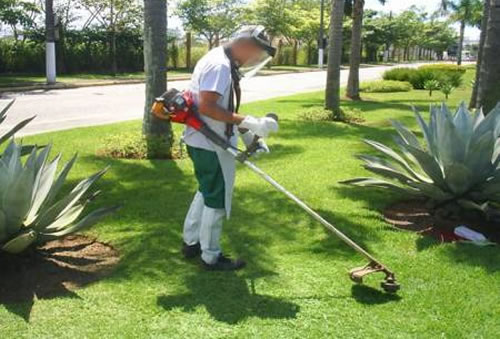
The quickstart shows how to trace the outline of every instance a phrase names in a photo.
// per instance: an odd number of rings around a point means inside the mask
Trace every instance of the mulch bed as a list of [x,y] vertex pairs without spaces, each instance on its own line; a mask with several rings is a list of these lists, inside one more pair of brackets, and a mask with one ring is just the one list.
[[80,235],[66,237],[62,239],[49,242],[40,247],[21,255],[11,255],[0,252],[0,304],[7,304],[33,300],[35,296],[39,299],[54,297],[69,294],[75,289],[96,281],[109,274],[119,261],[119,252],[108,244],[99,242],[92,238]]
[[459,220],[441,217],[437,214],[432,212],[426,205],[424,201],[403,201],[394,204],[386,208],[383,212],[384,219],[389,223],[400,229],[410,231],[416,232],[422,235],[431,236],[442,242],[450,242],[464,240],[453,233],[455,227],[463,225],[484,235],[492,242],[500,243],[500,228],[498,224],[477,218],[465,217]]

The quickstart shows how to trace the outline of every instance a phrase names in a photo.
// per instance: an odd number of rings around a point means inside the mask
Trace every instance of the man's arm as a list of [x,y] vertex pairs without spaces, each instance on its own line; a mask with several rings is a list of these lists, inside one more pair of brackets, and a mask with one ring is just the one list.
[[257,118],[250,116],[246,116],[231,112],[218,105],[217,101],[221,95],[216,92],[210,91],[200,91],[199,110],[200,113],[215,120],[238,125],[241,132],[245,132],[243,129],[252,131],[252,132],[260,137],[266,137],[271,132],[276,132],[278,129],[278,125],[276,121],[269,117]]
[[227,110],[220,106],[217,102],[221,95],[216,92],[208,91],[200,91],[199,109],[200,113],[209,117],[215,120],[238,125],[244,120],[244,116]]

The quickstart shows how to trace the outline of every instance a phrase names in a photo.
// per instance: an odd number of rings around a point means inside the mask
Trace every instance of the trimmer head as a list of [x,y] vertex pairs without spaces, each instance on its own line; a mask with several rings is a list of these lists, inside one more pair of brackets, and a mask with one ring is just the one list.
[[388,270],[384,267],[374,262],[371,262],[364,266],[352,269],[349,273],[350,278],[354,283],[362,284],[364,276],[374,273],[378,272],[382,272],[386,275],[385,279],[381,283],[381,287],[385,292],[390,293],[394,293],[399,290],[400,286],[397,282],[395,277],[393,273]]

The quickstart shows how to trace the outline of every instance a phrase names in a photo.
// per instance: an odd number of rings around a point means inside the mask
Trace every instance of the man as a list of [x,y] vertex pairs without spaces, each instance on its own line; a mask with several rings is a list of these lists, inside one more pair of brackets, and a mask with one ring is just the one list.
[[[242,29],[230,43],[213,49],[200,59],[194,70],[189,89],[199,110],[201,117],[209,127],[221,136],[225,137],[233,146],[237,146],[237,135],[241,134],[242,139],[247,146],[254,140],[254,136],[265,137],[271,132],[278,131],[277,121],[266,117],[262,118],[240,115],[238,111],[241,95],[239,84],[240,76],[238,69],[241,66],[253,65],[262,59],[263,54],[274,56],[275,51],[262,26],[253,26]],[[209,270],[236,270],[246,266],[243,260],[233,260],[223,255],[220,248],[220,238],[224,216],[229,219],[235,172],[235,158],[214,144],[203,135],[187,125],[183,138],[187,146],[188,153],[193,162],[195,173],[199,186],[185,219],[183,234],[183,253],[186,258],[194,258],[200,255],[205,268]],[[261,138],[259,144],[261,151],[270,152]]]

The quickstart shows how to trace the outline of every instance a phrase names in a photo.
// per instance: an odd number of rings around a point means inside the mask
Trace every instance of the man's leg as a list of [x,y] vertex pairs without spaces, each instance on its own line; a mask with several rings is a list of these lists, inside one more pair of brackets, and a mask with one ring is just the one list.
[[194,197],[187,214],[184,222],[183,233],[184,244],[183,245],[183,253],[186,258],[192,258],[196,257],[201,254],[200,243],[200,230],[204,205],[204,200],[201,192],[197,191]]
[[207,269],[220,270],[233,270],[243,267],[244,263],[240,261],[233,261],[221,255],[220,240],[222,230],[223,220],[226,215],[224,207],[225,191],[225,187],[223,173],[216,153],[209,151],[188,146],[188,153],[193,161],[196,177],[200,187],[199,190],[203,196],[204,205],[199,236],[202,253],[202,260]]
[[203,210],[202,220],[200,232],[200,241],[202,253],[201,258],[207,264],[215,264],[217,261],[221,253],[220,243],[221,231],[222,233],[223,220],[226,214],[224,209],[217,208],[213,208],[205,206]]

